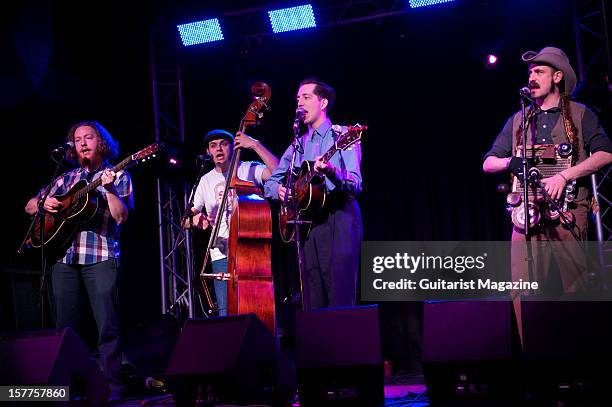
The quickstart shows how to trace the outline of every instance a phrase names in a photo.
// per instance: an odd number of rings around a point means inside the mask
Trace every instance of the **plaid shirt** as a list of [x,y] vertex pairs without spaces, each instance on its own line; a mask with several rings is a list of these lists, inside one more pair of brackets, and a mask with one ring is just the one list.
[[[99,186],[95,191],[98,196],[98,210],[92,219],[84,224],[78,229],[72,244],[68,249],[65,255],[59,262],[69,264],[92,264],[113,258],[119,259],[120,255],[119,239],[120,227],[111,216],[106,195],[106,191],[103,186]],[[77,168],[62,175],[56,179],[50,191],[49,196],[60,195],[65,193],[80,180],[88,179],[90,175],[87,171],[81,168]],[[131,180],[128,173],[124,171],[119,171],[114,182],[118,194],[129,208],[133,208],[133,193]],[[100,178],[103,169],[112,167],[106,162],[98,171],[92,174],[91,181]],[[44,193],[45,187],[38,192],[39,199]]]

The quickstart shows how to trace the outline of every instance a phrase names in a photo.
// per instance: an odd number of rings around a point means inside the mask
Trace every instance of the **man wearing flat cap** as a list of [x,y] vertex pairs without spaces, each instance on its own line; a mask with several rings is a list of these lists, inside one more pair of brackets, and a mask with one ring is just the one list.
[[[215,167],[210,171],[201,177],[194,196],[194,201],[192,210],[195,215],[192,217],[193,226],[202,229],[207,229],[216,218],[226,185],[226,176],[230,166],[234,149],[239,148],[253,150],[262,159],[263,164],[254,161],[240,162],[237,169],[237,177],[242,180],[254,182],[256,186],[263,188],[263,184],[269,177],[278,164],[278,159],[260,142],[241,132],[234,138],[228,131],[217,129],[206,134],[204,141],[207,154],[212,157]],[[210,255],[213,273],[227,273],[228,266],[227,255],[227,240],[229,236],[229,223],[232,210],[230,200],[224,213],[221,217],[217,242],[217,246],[210,249]],[[227,281],[215,280],[214,283],[217,306],[220,316],[227,315]],[[184,226],[189,227],[189,219]]]
[[[596,115],[588,108],[571,100],[570,96],[576,87],[577,77],[565,53],[557,47],[545,47],[539,52],[530,51],[523,54],[522,59],[528,66],[530,96],[534,104],[526,109],[527,123],[526,135],[528,145],[555,145],[558,152],[561,144],[571,153],[571,166],[551,176],[542,176],[541,183],[548,196],[556,201],[562,198],[567,185],[576,180],[575,199],[567,204],[568,214],[550,220],[543,215],[541,220],[529,230],[529,241],[549,241],[568,242],[587,239],[587,220],[590,204],[587,176],[612,162],[612,143],[602,128]],[[571,242],[565,248],[561,242],[546,252],[534,250],[531,276],[543,286],[553,278],[549,274],[552,263],[556,263],[563,293],[579,292],[585,289],[584,259],[582,267],[569,267],[579,261],[572,255]],[[515,175],[523,174],[521,154],[516,148],[522,144],[522,115],[519,111],[509,118],[485,157],[482,169],[487,173],[511,172]],[[512,277],[514,281],[530,278],[524,245],[512,244]],[[521,227],[513,226],[512,241],[525,241],[526,237]],[[520,330],[520,311],[515,300],[515,307]]]

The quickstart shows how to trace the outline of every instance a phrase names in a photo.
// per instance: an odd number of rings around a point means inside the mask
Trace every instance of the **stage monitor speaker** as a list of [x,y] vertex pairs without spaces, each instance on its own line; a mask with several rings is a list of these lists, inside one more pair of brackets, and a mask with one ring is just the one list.
[[612,330],[609,325],[612,320],[612,302],[591,302],[569,301],[559,302],[521,301],[521,307],[523,326],[524,352],[526,365],[525,372],[529,380],[529,392],[532,398],[539,400],[553,400],[590,402],[602,405],[612,405],[612,394],[609,389],[612,378],[609,367],[612,363]]
[[6,329],[9,331],[19,332],[51,328],[55,327],[52,322],[54,320],[53,309],[49,306],[52,302],[51,286],[48,277],[46,288],[46,294],[44,298],[44,308],[45,312],[44,319],[49,325],[41,328],[41,317],[39,309],[40,271],[27,269],[13,268],[6,268],[0,275],[0,281],[2,284],[1,294],[7,297],[0,300],[6,302],[2,305],[7,306],[7,310],[12,310],[11,323],[6,325]]
[[349,406],[359,405],[370,406],[384,405],[384,374],[382,362],[378,314],[377,306],[324,309],[299,312],[296,320],[298,384],[301,388],[301,400],[303,405],[308,406],[344,405]]
[[263,402],[275,404],[285,402],[295,383],[295,374],[284,354],[279,350],[275,339],[263,323],[253,314],[201,319],[193,319],[186,322],[175,348],[166,372],[171,377],[170,386],[174,391],[177,405],[192,405],[195,398],[215,398],[224,402],[244,403]]
[[70,328],[42,331],[36,331],[0,336],[0,385],[42,385],[69,386],[70,398],[74,405],[104,405],[108,395],[108,388],[106,380],[96,362],[89,357],[89,352],[85,345]]
[[514,374],[517,368],[516,362],[513,358],[519,348],[518,336],[514,328],[512,302],[476,301],[468,302],[430,302],[425,304],[424,311],[423,344],[423,368],[429,396],[432,405],[459,405],[463,403],[482,403],[482,405],[511,405],[521,394],[522,385]]

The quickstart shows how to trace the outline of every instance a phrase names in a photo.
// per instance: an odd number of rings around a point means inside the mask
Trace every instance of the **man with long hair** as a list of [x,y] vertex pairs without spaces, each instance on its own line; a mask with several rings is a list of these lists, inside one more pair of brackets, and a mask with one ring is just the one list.
[[[101,185],[95,190],[98,200],[98,208],[92,219],[79,227],[71,243],[58,261],[52,267],[52,287],[55,304],[57,328],[70,327],[79,333],[81,324],[82,300],[88,299],[98,328],[98,340],[99,362],[110,386],[111,392],[108,400],[119,399],[122,388],[118,376],[121,365],[121,354],[119,332],[119,266],[120,252],[119,241],[120,227],[128,218],[129,209],[133,207],[133,195],[131,179],[125,171],[114,172],[108,160],[115,157],[118,152],[118,144],[104,127],[95,121],[77,123],[69,130],[66,140],[75,144],[66,154],[67,159],[76,160],[78,167],[56,178],[43,205],[44,212],[56,213],[64,209],[62,202],[54,197],[68,192],[73,185],[82,180],[93,181],[101,178]],[[26,204],[25,211],[32,216],[38,212],[38,203],[44,194],[45,186]]]
[[[576,180],[575,199],[564,200],[567,210],[563,213],[550,207],[542,207],[545,216],[529,230],[528,240],[539,243],[534,247],[533,256],[528,256],[525,243],[512,243],[512,280],[533,278],[546,290],[547,284],[555,284],[558,279],[562,286],[559,294],[581,292],[587,288],[584,257],[574,255],[578,246],[575,242],[587,240],[587,216],[591,205],[587,176],[612,162],[612,143],[600,125],[597,116],[588,108],[571,100],[570,96],[576,86],[576,75],[565,53],[560,48],[546,47],[539,52],[530,51],[523,54],[522,59],[528,66],[530,98],[535,102],[527,110],[527,127],[523,133],[521,111],[515,114],[507,120],[506,124],[485,157],[483,171],[490,173],[509,171],[523,179],[522,160],[516,146],[522,146],[522,133],[526,134],[528,146],[537,145],[553,146],[552,153],[559,156],[563,153],[571,156],[571,165],[551,176],[538,177],[538,172],[528,174],[528,182],[539,182],[550,199],[559,200],[564,194],[569,183]],[[511,241],[524,242],[526,238],[523,228],[514,226]],[[519,296],[515,296],[515,309],[520,331],[521,329]],[[554,266],[559,272],[557,278],[549,273]],[[526,257],[532,257],[531,276]],[[561,243],[553,245],[540,243],[554,241]]]

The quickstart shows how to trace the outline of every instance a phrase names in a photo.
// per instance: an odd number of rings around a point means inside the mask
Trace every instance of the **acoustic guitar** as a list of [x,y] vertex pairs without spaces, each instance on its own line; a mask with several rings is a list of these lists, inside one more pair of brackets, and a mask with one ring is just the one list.
[[[279,213],[279,226],[281,238],[287,243],[293,241],[295,237],[295,223],[300,221],[302,236],[307,236],[309,232],[312,218],[324,208],[327,194],[324,175],[316,173],[314,169],[314,161],[305,160],[301,165],[294,183],[294,192],[295,202],[291,201],[282,204]],[[357,124],[353,126],[342,127],[338,139],[323,156],[323,161],[327,162],[337,151],[349,149],[354,144],[361,140],[363,132],[367,130],[367,126]]]
[[[44,245],[45,249],[50,251],[54,255],[71,242],[80,226],[92,219],[98,208],[98,197],[95,191],[101,184],[101,177],[91,182],[81,180],[71,187],[67,193],[54,196],[62,205],[62,209],[55,213],[44,212],[44,235],[41,234],[41,222],[36,221],[32,232],[26,242],[30,247],[39,248]],[[161,149],[160,145],[155,143],[128,157],[112,168],[115,173],[128,168],[139,162],[145,161],[153,156]]]

